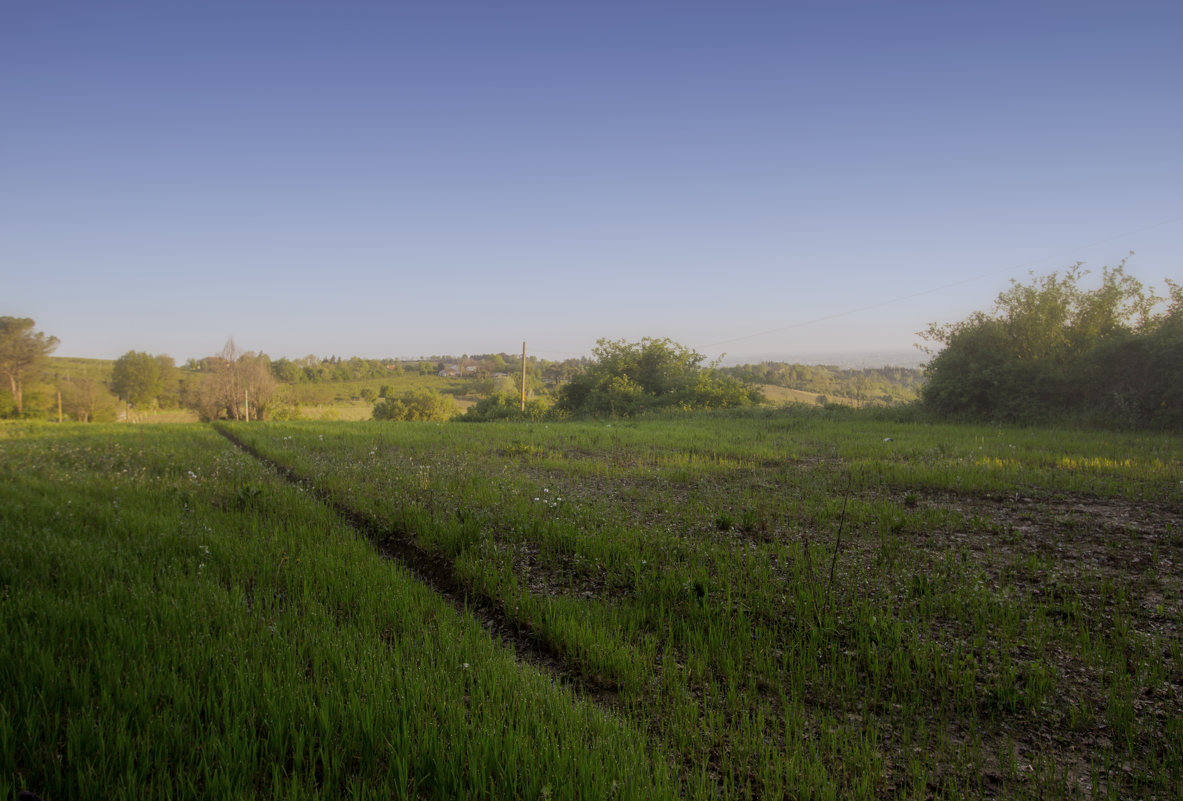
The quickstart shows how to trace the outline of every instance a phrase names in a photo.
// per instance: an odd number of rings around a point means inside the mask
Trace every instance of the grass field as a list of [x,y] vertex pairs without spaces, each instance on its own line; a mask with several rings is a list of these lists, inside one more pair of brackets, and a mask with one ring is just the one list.
[[49,357],[46,372],[51,380],[59,377],[72,378],[86,377],[103,382],[109,382],[113,366],[113,360],[72,357],[56,357]]
[[457,397],[464,396],[474,386],[474,379],[413,374],[400,371],[392,371],[389,376],[377,379],[290,384],[282,385],[281,391],[302,405],[319,406],[337,405],[360,399],[362,390],[369,389],[376,397],[383,386],[387,386],[395,395],[415,390],[430,389]]
[[[349,400],[316,405],[303,405],[298,408],[302,420],[317,421],[336,421],[355,422],[372,420],[374,404],[361,400]],[[459,397],[455,399],[458,414],[463,412],[477,402],[471,398]]]
[[917,424],[853,411],[797,409],[606,423],[498,424],[274,423],[203,426],[4,426],[0,433],[0,624],[5,646],[0,669],[0,797],[26,787],[52,797],[340,796],[563,798],[1179,798],[1183,781],[1183,437]]
[[848,406],[855,406],[859,403],[853,399],[838,396],[822,396],[815,392],[809,392],[766,384],[759,386],[768,403],[780,405],[789,404],[801,404],[809,406],[818,406],[823,405],[819,399],[825,397],[827,402]]

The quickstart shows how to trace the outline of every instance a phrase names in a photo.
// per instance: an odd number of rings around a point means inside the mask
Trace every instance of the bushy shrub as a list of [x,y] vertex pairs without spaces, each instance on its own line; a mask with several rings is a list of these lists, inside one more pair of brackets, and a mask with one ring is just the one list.
[[922,391],[923,408],[944,417],[1013,422],[1045,422],[1066,418],[1122,425],[1183,425],[1183,287],[1167,281],[1170,294],[1166,311],[1158,311],[1163,300],[1124,271],[1125,261],[1116,268],[1103,268],[1100,287],[1088,291],[1079,285],[1086,272],[1077,265],[1062,276],[1056,273],[1013,286],[999,295],[992,313],[976,312],[960,323],[932,326],[920,335],[944,346],[926,368],[928,380]]
[[457,414],[457,406],[454,398],[449,395],[444,395],[433,389],[416,389],[404,393],[396,397],[388,396],[373,407],[373,420],[416,421],[448,421]]
[[478,422],[502,420],[528,420],[535,421],[547,418],[552,407],[543,399],[533,398],[526,401],[525,411],[522,410],[520,398],[504,393],[500,393],[484,398],[467,410],[460,420],[468,422]]
[[702,365],[705,357],[668,339],[645,338],[637,343],[600,339],[594,350],[594,361],[560,389],[556,409],[562,412],[584,415],[633,416],[652,410],[671,408],[692,409],[726,408],[751,404],[763,400],[759,390]]

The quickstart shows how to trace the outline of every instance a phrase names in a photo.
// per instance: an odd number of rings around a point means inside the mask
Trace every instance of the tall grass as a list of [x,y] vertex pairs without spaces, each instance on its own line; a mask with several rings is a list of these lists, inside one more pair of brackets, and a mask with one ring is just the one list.
[[621,709],[679,764],[689,788],[727,797],[1173,797],[1183,776],[1183,699],[1178,685],[1180,620],[1180,439],[927,424],[843,414],[758,412],[687,416],[624,423],[496,424],[478,427],[402,424],[232,426],[231,431],[382,531],[413,537],[421,548],[448,558],[464,581],[600,684],[616,689]]
[[389,797],[402,798],[644,798],[673,796],[676,786],[664,758],[655,758],[642,733],[517,660],[472,619],[380,556],[329,510],[236,450],[206,427],[6,426],[0,445],[0,740],[0,798],[28,788],[46,798]]

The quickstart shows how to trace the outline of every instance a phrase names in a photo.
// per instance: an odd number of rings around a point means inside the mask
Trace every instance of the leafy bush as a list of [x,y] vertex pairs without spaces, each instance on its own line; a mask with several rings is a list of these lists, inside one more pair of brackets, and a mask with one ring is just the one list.
[[479,422],[501,420],[540,420],[549,416],[550,406],[544,400],[533,398],[526,401],[526,411],[522,411],[520,398],[500,392],[485,398],[467,410],[459,420],[469,422]]
[[373,411],[373,420],[418,421],[448,421],[457,414],[456,400],[450,395],[444,395],[433,389],[416,389],[404,393],[396,397],[389,396],[375,405]]
[[1170,296],[1167,311],[1155,313],[1163,300],[1124,271],[1124,261],[1117,268],[1104,267],[1099,288],[1083,290],[1079,282],[1088,273],[1077,264],[1062,277],[1056,272],[1000,293],[992,313],[976,312],[957,324],[933,325],[920,335],[945,346],[927,366],[928,381],[922,392],[923,408],[944,417],[1017,422],[1044,422],[1067,417],[1125,425],[1181,425],[1183,416],[1183,288],[1167,280]]
[[763,400],[758,390],[702,364],[705,356],[667,339],[644,338],[638,343],[627,343],[623,340],[598,339],[593,362],[560,389],[556,409],[563,412],[587,415],[632,416],[652,410],[667,408],[696,409],[721,408],[748,405]]

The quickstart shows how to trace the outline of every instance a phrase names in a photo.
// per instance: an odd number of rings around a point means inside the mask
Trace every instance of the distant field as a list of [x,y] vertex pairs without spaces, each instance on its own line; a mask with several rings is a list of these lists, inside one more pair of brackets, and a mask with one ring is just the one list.
[[241,449],[204,426],[0,426],[0,637],[0,744],[0,797],[28,787],[50,797],[259,795],[534,798],[1178,798],[1183,782],[1183,437],[898,423],[884,416],[800,408],[608,423],[497,424],[327,423],[218,424]]
[[131,416],[131,422],[136,423],[195,423],[199,421],[199,415],[192,410],[184,408],[140,411],[133,410]]
[[336,420],[352,422],[372,419],[373,404],[362,401],[343,401],[332,404],[300,406],[300,413],[303,419],[314,421],[319,420],[331,421]]
[[830,403],[847,406],[856,406],[858,402],[853,399],[837,396],[821,395],[815,392],[808,392],[772,385],[765,384],[759,387],[768,401],[773,404],[796,403],[817,406],[824,405],[820,399],[824,397],[826,403]]
[[104,381],[109,381],[114,364],[114,360],[68,357],[51,357],[48,361],[48,367],[47,372],[50,377],[66,377],[73,378],[86,377]]
[[471,391],[475,379],[450,378],[433,375],[424,376],[400,371],[394,371],[385,378],[353,381],[283,384],[283,391],[303,405],[315,406],[336,405],[361,398],[362,389],[369,389],[376,397],[385,385],[395,394],[427,388],[446,394],[457,396],[464,395]]
[[[373,402],[359,401],[340,401],[332,404],[300,406],[300,411],[302,418],[307,420],[344,421],[357,421],[372,420]],[[476,403],[475,399],[463,397],[455,398],[457,409],[461,413]]]

